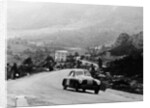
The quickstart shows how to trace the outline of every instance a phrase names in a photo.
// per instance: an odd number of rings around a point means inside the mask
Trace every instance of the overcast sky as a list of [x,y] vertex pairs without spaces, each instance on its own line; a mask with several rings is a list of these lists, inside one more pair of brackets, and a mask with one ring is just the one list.
[[25,2],[9,1],[8,4],[7,23],[8,21],[8,37],[11,36],[16,36],[21,34],[24,33],[28,34],[33,33],[37,34],[42,33],[54,33],[59,31],[60,30],[65,30],[63,31],[70,30],[76,30],[97,25],[100,29],[101,30],[108,30],[112,29],[117,26],[123,26],[122,30],[130,25],[132,27],[136,29],[142,29],[143,25],[143,8],[139,7],[126,7],[110,6],[90,5],[69,4],[54,3],[36,2]]

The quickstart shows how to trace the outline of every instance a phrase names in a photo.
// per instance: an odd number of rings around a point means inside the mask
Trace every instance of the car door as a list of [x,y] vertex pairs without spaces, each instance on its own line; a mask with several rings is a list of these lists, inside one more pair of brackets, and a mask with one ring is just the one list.
[[68,82],[69,86],[74,87],[75,77],[75,71],[71,71],[69,75],[69,81]]

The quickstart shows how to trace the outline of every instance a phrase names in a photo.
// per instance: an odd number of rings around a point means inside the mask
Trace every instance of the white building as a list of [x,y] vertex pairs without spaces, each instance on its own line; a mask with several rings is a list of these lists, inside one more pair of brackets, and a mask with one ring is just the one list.
[[69,53],[68,51],[64,50],[57,50],[55,53],[55,61],[66,61],[67,57]]

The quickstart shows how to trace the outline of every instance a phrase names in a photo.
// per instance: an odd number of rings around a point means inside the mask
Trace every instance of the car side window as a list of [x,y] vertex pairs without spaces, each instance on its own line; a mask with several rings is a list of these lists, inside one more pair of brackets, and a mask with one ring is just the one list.
[[72,76],[75,77],[75,71],[74,71]]
[[74,71],[71,71],[68,76],[73,76],[74,78]]
[[90,72],[86,71],[84,71],[84,75],[87,76],[91,76]]

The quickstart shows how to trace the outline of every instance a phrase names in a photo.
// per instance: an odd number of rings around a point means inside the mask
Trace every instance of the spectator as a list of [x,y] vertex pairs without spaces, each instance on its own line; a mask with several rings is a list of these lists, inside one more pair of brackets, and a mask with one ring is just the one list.
[[17,73],[19,76],[17,65],[18,64],[14,63],[11,69],[11,79],[15,79],[17,76],[16,77]]
[[49,61],[48,64],[49,71],[53,71],[53,63]]
[[99,69],[100,68],[102,68],[102,61],[100,57],[98,60]]
[[90,69],[90,72],[93,78],[94,77],[95,77],[96,72],[95,67],[92,63]]
[[7,75],[6,76],[7,80],[11,78],[11,67],[9,63],[7,63],[7,73],[6,71]]
[[79,60],[77,60],[77,68],[81,68],[81,66],[82,62]]

